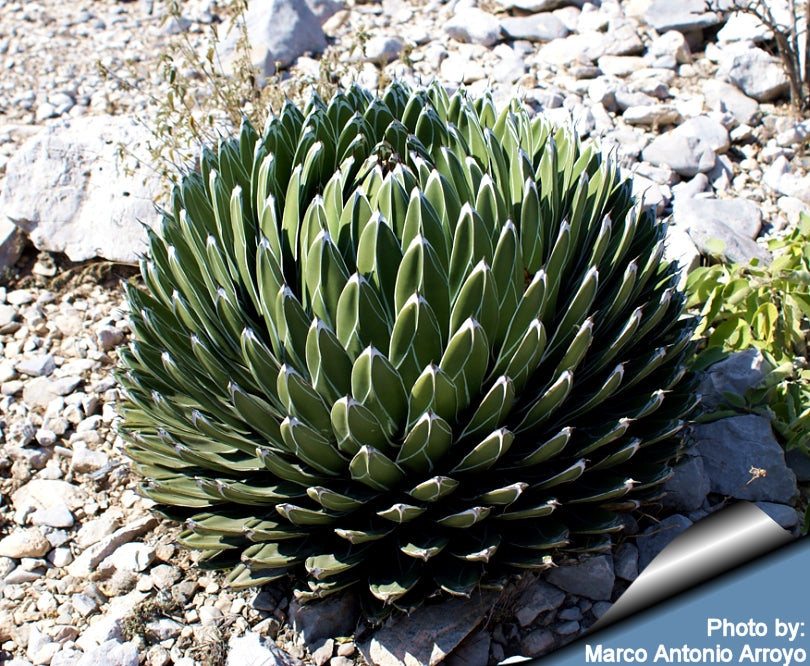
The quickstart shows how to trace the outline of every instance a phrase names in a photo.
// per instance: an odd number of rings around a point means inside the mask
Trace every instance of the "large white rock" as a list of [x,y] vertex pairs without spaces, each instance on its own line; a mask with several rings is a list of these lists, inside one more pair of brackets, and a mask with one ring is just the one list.
[[[267,76],[274,75],[277,63],[282,68],[289,66],[298,58],[307,53],[321,53],[327,48],[326,38],[319,20],[305,0],[258,0],[250,3],[245,14],[245,24],[251,48],[251,62]],[[238,44],[243,34],[238,27],[233,27],[225,36],[220,45],[220,57],[226,70],[232,69],[238,56]]]
[[154,225],[157,219],[153,202],[160,194],[160,183],[145,168],[139,168],[134,155],[143,154],[145,142],[151,135],[147,129],[128,116],[92,116],[51,124],[39,134],[29,139],[9,160],[5,184],[0,200],[0,219],[9,219],[28,234],[35,246],[41,250],[65,253],[73,261],[82,261],[98,257],[134,264],[139,254],[146,250],[146,235],[141,223]]

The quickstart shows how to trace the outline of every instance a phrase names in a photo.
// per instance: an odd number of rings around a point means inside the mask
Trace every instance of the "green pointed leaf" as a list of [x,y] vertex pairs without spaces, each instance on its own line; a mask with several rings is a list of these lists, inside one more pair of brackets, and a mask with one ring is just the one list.
[[451,469],[451,473],[462,473],[479,472],[488,469],[508,451],[514,440],[514,434],[505,428],[500,428],[491,434],[472,449],[455,467]]
[[352,478],[357,481],[377,491],[390,491],[405,479],[406,475],[405,471],[394,462],[379,451],[365,444],[352,459],[349,466]]
[[334,403],[331,412],[332,429],[337,440],[338,449],[354,457],[363,445],[371,446],[384,453],[388,453],[393,446],[386,435],[385,430],[373,412],[349,396],[345,396]]
[[447,422],[438,416],[428,411],[422,415],[406,436],[397,456],[396,461],[400,466],[415,474],[422,474],[431,472],[434,468],[444,457],[450,448],[453,438],[452,430]]
[[458,481],[446,476],[435,476],[419,484],[409,491],[408,494],[418,501],[431,502],[437,501],[451,494],[459,485]]

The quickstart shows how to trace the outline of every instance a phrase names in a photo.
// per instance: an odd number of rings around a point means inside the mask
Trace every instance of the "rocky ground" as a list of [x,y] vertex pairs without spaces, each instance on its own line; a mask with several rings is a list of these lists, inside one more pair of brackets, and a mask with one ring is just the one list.
[[[406,620],[394,620],[376,632],[358,621],[356,599],[348,595],[300,608],[282,583],[256,592],[226,589],[220,575],[197,569],[194,556],[173,544],[180,528],[150,513],[150,502],[140,499],[117,432],[116,350],[130,335],[120,279],[138,279],[130,266],[143,242],[136,219],[149,219],[161,186],[118,167],[117,143],[124,135],[132,148],[150,139],[144,126],[165,88],[157,62],[169,41],[185,34],[204,45],[206,31],[223,16],[226,2],[182,2],[180,20],[166,21],[166,5],[158,0],[114,1],[0,0],[0,261],[5,269],[0,300],[0,664],[64,666],[266,664],[401,664],[407,649],[415,663],[470,665],[497,663],[510,656],[539,656],[573,639],[600,617],[662,547],[691,524],[734,499],[752,499],[786,529],[798,532],[799,484],[810,480],[805,460],[785,457],[764,417],[740,416],[695,427],[688,434],[693,444],[652,515],[631,518],[613,550],[583,562],[571,561],[509,587],[504,594],[427,606]],[[276,3],[295,11],[301,23],[289,35],[278,24],[261,29],[262,15],[253,17],[256,38],[272,44],[267,75],[280,60],[287,82],[321,78],[321,56],[339,76],[374,87],[397,77],[416,82],[438,78],[450,85],[491,92],[498,101],[518,93],[531,108],[561,122],[572,118],[580,135],[613,151],[647,203],[672,219],[670,253],[693,267],[714,238],[722,238],[728,259],[769,258],[761,239],[792,226],[810,202],[804,147],[810,128],[785,103],[787,80],[772,55],[768,32],[743,15],[706,13],[702,1],[449,0],[360,2],[312,1],[320,20],[292,0]],[[732,358],[707,376],[702,389],[708,404],[728,390],[741,393],[761,377],[762,359],[750,352]]]

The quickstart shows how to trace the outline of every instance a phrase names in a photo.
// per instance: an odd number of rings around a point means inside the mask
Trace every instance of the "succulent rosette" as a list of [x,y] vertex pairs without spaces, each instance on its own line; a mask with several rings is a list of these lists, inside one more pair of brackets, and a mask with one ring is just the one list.
[[499,113],[491,99],[394,84],[379,98],[355,86],[326,103],[315,96],[303,111],[289,102],[260,135],[246,122],[237,136],[201,153],[198,169],[182,175],[141,265],[145,288],[127,287],[134,335],[118,375],[129,399],[122,408],[128,454],[146,479],[142,491],[167,514],[187,523],[179,541],[202,552],[202,565],[231,568],[229,583],[246,587],[290,575],[305,600],[357,585],[371,615],[395,607],[408,610],[438,592],[467,596],[479,585],[499,585],[510,573],[549,566],[556,551],[596,551],[610,547],[610,534],[622,528],[621,514],[657,497],[680,441],[675,436],[695,403],[692,379],[685,378],[694,322],[684,317],[676,267],[664,260],[665,226],[639,204],[611,160],[514,102]]

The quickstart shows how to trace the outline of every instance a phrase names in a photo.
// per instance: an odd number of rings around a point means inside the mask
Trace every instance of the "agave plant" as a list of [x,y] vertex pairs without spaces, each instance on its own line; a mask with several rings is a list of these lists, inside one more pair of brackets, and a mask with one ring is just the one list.
[[237,137],[201,153],[198,169],[183,175],[141,265],[146,288],[127,288],[135,339],[122,355],[120,380],[129,398],[123,410],[128,453],[147,480],[142,491],[169,515],[187,522],[180,542],[203,551],[201,563],[229,569],[232,586],[253,585],[290,575],[304,600],[358,584],[369,614],[412,607],[440,591],[466,596],[479,585],[497,585],[513,572],[549,566],[555,551],[596,551],[610,546],[610,533],[622,529],[621,513],[657,496],[679,442],[674,436],[694,404],[691,380],[683,380],[693,324],[682,316],[683,297],[676,289],[676,267],[663,261],[665,228],[640,207],[608,158],[513,102],[498,114],[492,100],[394,84],[380,98],[355,87],[325,102],[315,96],[303,111],[289,102],[260,135],[246,122]]

